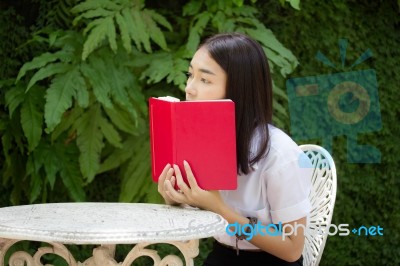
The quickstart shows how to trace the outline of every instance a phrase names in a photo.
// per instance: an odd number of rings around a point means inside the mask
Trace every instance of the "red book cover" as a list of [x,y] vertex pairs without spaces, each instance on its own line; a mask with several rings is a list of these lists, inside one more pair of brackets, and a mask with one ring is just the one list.
[[188,184],[183,164],[183,159],[189,163],[199,186],[206,190],[233,190],[237,188],[236,136],[235,131],[235,108],[232,100],[186,101],[179,102],[168,100],[173,97],[164,97],[162,98],[150,98],[149,103],[150,129],[152,172],[153,181],[157,182],[162,171],[167,163],[178,165],[186,182]]

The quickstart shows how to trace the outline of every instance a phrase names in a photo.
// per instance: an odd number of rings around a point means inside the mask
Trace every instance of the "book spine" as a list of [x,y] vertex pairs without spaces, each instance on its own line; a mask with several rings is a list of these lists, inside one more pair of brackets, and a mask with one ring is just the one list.
[[155,147],[153,137],[154,139],[154,131],[155,133],[154,126],[154,121],[153,117],[154,113],[154,107],[152,102],[150,100],[150,109],[149,113],[150,127],[150,139],[151,151],[152,161],[153,159],[151,166],[152,164],[152,176],[155,177],[156,175],[156,171],[155,154]]
[[176,113],[176,107],[177,107],[175,103],[171,102],[171,138],[172,146],[171,144],[172,150],[171,149],[172,155],[172,164],[176,164],[177,162],[177,141],[176,134],[177,128]]

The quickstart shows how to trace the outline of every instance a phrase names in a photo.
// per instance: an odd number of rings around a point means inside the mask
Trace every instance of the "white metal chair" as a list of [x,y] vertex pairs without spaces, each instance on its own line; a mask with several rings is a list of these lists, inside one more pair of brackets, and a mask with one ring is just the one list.
[[312,205],[312,209],[308,221],[308,225],[305,236],[305,246],[302,254],[304,259],[303,264],[305,266],[314,266],[319,265],[328,235],[329,226],[330,226],[333,213],[336,196],[337,184],[336,170],[334,162],[328,151],[317,145],[308,144],[299,146],[311,160],[314,170],[312,176],[312,188],[309,197]]

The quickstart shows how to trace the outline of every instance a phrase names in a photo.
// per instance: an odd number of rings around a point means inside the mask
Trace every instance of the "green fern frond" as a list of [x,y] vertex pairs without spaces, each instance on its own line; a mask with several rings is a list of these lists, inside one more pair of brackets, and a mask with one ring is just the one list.
[[[35,163],[35,170],[38,172],[40,168],[44,167],[46,175],[46,178],[50,185],[51,189],[53,189],[56,180],[56,176],[59,171],[61,166],[60,162],[63,158],[59,155],[60,144],[56,144],[50,145],[42,141],[32,153],[29,159],[33,159]],[[61,149],[65,149],[61,143],[62,146]]]
[[[130,98],[130,99],[137,110],[141,113],[143,117],[147,117],[148,109],[147,103],[144,95],[140,90],[138,86],[133,86],[133,88],[129,90],[128,89],[128,94]],[[137,119],[137,113],[136,116],[133,117],[136,119]]]
[[21,125],[28,142],[28,150],[33,151],[39,143],[42,134],[43,116],[43,109],[42,111],[44,91],[39,88],[35,87],[35,89],[32,89],[25,99],[22,105],[21,112]]
[[153,11],[144,9],[141,13],[142,18],[147,28],[149,33],[149,37],[164,50],[168,50],[164,35],[161,30],[153,19],[156,17],[159,19],[160,17],[163,18],[162,16]]
[[64,184],[67,189],[73,200],[78,201],[85,201],[86,197],[85,193],[83,189],[82,175],[80,171],[79,164],[77,158],[78,152],[74,150],[77,149],[73,145],[69,145],[67,151],[65,148],[59,152],[59,162],[62,166],[60,172],[60,176]]
[[270,49],[274,51],[287,61],[292,63],[293,67],[292,72],[294,69],[294,67],[298,65],[298,63],[297,59],[290,50],[286,48],[280,43],[272,32],[271,30],[267,29],[264,25],[260,24],[258,24],[256,29],[249,29],[251,28],[246,29],[246,33],[250,35],[252,37],[257,40],[265,47]]
[[122,148],[121,139],[121,137],[118,132],[112,124],[105,118],[101,116],[99,118],[99,125],[103,135],[110,144],[117,148]]
[[71,65],[66,64],[62,63],[56,63],[52,64],[49,64],[39,69],[32,77],[27,87],[26,92],[28,92],[30,88],[34,85],[39,81],[54,75],[64,73],[71,69]]
[[172,55],[169,53],[159,52],[161,53],[156,53],[152,55],[153,59],[150,63],[149,67],[144,71],[142,72],[141,79],[147,79],[147,83],[156,83],[167,77],[170,72],[173,68],[173,66],[174,68]]
[[[132,24],[136,25],[135,30],[135,31],[131,30],[131,38],[135,40],[137,38],[138,42],[143,44],[144,49],[148,52],[152,52],[151,46],[150,43],[150,38],[147,27],[141,14],[141,11],[133,9],[131,12],[132,12],[133,23],[127,24],[132,27]],[[140,51],[139,47],[138,48]]]
[[[149,141],[147,135],[144,135],[137,139],[137,144],[133,145],[134,150],[134,154],[126,167],[123,172],[122,177],[121,191],[119,201],[124,202],[133,202],[143,198],[147,191],[143,188],[149,185],[153,182],[151,178],[150,157],[150,150]],[[138,142],[142,144],[138,145],[137,146]]]
[[20,105],[24,100],[25,96],[25,89],[23,85],[21,84],[17,84],[16,86],[6,91],[5,96],[5,103],[9,110],[9,115],[11,119],[14,112]]
[[137,127],[137,120],[128,112],[121,108],[116,105],[112,108],[106,108],[104,109],[107,115],[115,126],[122,131],[123,131],[132,135],[137,135],[138,130]]
[[42,177],[40,174],[36,173],[32,173],[31,175],[30,182],[29,201],[31,203],[33,203],[38,197],[39,196],[42,189],[43,182]]
[[[136,24],[133,17],[132,13],[130,9],[123,9],[121,13],[123,19],[128,28],[130,38],[134,41],[136,48],[140,51],[142,51],[142,43],[141,39],[144,37],[139,35],[139,33],[140,33]],[[121,27],[120,30],[121,31],[122,31]]]
[[83,113],[83,109],[79,107],[75,107],[63,114],[63,116],[61,122],[56,126],[51,135],[51,139],[53,143],[62,133],[71,128],[71,127],[75,122],[82,114]]
[[117,50],[116,35],[116,31],[113,18],[109,17],[105,20],[107,20],[107,35],[111,50],[115,53]]
[[122,13],[117,13],[116,16],[116,21],[118,25],[121,36],[123,46],[128,53],[129,53],[132,51],[130,34],[129,33],[129,29],[127,24],[124,18],[121,14]]
[[288,114],[286,108],[283,107],[282,104],[281,104],[275,99],[273,99],[273,108],[280,114],[286,117],[288,117]]
[[82,174],[87,179],[87,183],[90,183],[94,178],[99,168],[100,164],[100,153],[104,146],[103,139],[103,135],[100,129],[101,117],[101,111],[99,105],[95,105],[88,111],[83,114],[76,122],[74,126],[77,131],[77,144],[79,148],[80,152],[79,161]]
[[116,10],[121,7],[114,2],[118,2],[117,1],[107,0],[86,0],[73,7],[70,12],[77,13],[81,13],[83,12],[101,8],[106,9],[112,10]]
[[276,95],[280,97],[285,100],[288,100],[288,97],[285,91],[285,90],[280,87],[278,87],[274,81],[272,82],[273,86],[273,91],[274,95]]
[[20,70],[17,77],[16,82],[18,82],[24,75],[25,77],[26,72],[33,69],[41,68],[49,63],[59,60],[66,53],[63,51],[59,51],[55,53],[47,53],[49,52],[44,53],[39,56],[35,57],[32,61],[25,63]]
[[96,20],[92,22],[93,28],[90,32],[84,44],[83,49],[82,56],[82,60],[86,60],[86,59],[91,52],[101,45],[101,42],[105,40],[108,34],[108,28],[110,27],[109,23],[113,23],[112,18],[102,18]]
[[188,60],[175,57],[172,58],[174,58],[173,63],[174,67],[172,68],[170,73],[167,78],[167,82],[170,83],[172,82],[182,90],[186,87],[187,76],[185,74],[188,68],[189,64]]
[[78,22],[83,18],[90,18],[107,17],[112,16],[114,15],[114,11],[110,11],[102,8],[98,8],[96,9],[88,10],[87,12],[83,13],[75,18],[73,21],[73,25],[77,25]]
[[183,8],[183,16],[191,16],[199,13],[201,9],[203,2],[204,1],[189,1]]
[[117,59],[114,60],[105,60],[108,67],[108,71],[104,69],[104,70],[108,75],[108,81],[112,84],[112,88],[110,91],[112,97],[114,101],[128,110],[134,110],[131,101],[129,99],[127,91],[133,89],[132,87],[134,78],[133,74],[126,68],[117,65],[123,63]]
[[90,60],[89,64],[81,64],[81,71],[82,73],[88,81],[92,88],[94,94],[96,98],[103,106],[110,109],[113,105],[110,98],[109,94],[112,89],[112,85],[109,78],[107,78],[109,75],[105,69],[107,67],[102,59],[94,57],[93,56]]
[[79,72],[77,68],[75,68],[68,72],[55,78],[47,91],[46,97],[45,112],[45,119],[47,127],[46,132],[52,132],[56,126],[60,123],[62,115],[66,110],[72,106],[72,101],[73,97],[76,97],[76,92],[80,90],[85,87],[85,82]]
[[76,92],[76,99],[79,107],[84,108],[88,107],[89,105],[89,92],[85,82],[84,81],[83,77],[80,74],[80,86],[75,88]]
[[186,49],[191,53],[194,53],[199,45],[200,41],[200,35],[203,33],[204,29],[210,20],[212,15],[208,12],[203,12],[195,17],[194,21],[196,21],[190,31],[188,41],[186,45]]
[[138,144],[137,138],[135,137],[129,136],[123,143],[121,148],[119,149],[114,149],[114,150],[101,164],[98,172],[99,174],[116,168],[119,167],[129,159],[132,158],[134,152],[135,151],[131,148]]
[[184,89],[186,82],[186,76],[184,73],[188,70],[189,62],[185,59],[181,59],[179,55],[164,52],[160,52],[152,55],[152,59],[147,69],[142,72],[141,79],[146,79],[148,83],[157,83],[166,78],[168,83],[173,83],[179,87],[180,89]]
[[163,26],[170,31],[173,31],[172,26],[165,17],[158,13],[153,10],[151,10],[147,9],[146,11],[156,23],[161,25]]

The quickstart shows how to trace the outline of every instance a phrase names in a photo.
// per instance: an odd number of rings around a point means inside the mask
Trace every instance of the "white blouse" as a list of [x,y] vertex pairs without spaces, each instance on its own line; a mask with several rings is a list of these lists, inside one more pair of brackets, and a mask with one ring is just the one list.
[[[308,215],[311,209],[311,205],[308,198],[311,186],[312,165],[309,159],[289,136],[279,129],[269,124],[270,141],[267,151],[267,156],[263,157],[260,161],[253,166],[254,170],[246,175],[238,175],[238,186],[237,190],[221,190],[220,192],[226,204],[237,212],[246,217],[257,217],[260,222],[264,225],[290,222],[299,219]],[[220,242],[235,247],[236,245],[236,237],[225,233],[214,237]],[[241,240],[238,245],[240,249],[259,249],[245,240]],[[259,143],[258,131],[252,139],[252,144],[251,153],[254,154],[256,145]]]

